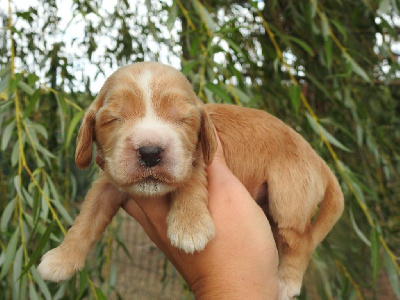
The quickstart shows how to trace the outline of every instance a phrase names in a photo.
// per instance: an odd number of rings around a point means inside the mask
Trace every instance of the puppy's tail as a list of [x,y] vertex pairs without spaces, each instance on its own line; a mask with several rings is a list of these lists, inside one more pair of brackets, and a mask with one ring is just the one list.
[[340,217],[343,211],[344,207],[344,198],[339,184],[335,176],[334,176],[329,169],[329,179],[328,183],[323,200],[320,204],[319,212],[315,220],[312,225],[312,233],[314,248],[323,240],[334,225]]

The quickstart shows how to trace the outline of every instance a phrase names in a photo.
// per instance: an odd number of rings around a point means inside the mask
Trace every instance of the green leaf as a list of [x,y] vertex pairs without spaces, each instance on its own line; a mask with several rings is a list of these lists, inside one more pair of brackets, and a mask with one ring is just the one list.
[[217,26],[212,17],[205,7],[198,1],[193,1],[196,9],[197,8],[198,8],[198,12],[203,21],[207,27],[211,32],[215,32],[217,28]]
[[0,70],[0,78],[1,78],[7,75],[11,75],[11,63],[10,63],[5,66],[4,67],[4,68]]
[[311,56],[313,57],[315,55],[313,49],[305,42],[304,41],[292,36],[287,36],[285,37],[292,41],[298,45]]
[[35,93],[35,89],[34,89],[26,83],[22,81],[19,81],[18,83],[18,87],[27,94],[31,96]]
[[0,224],[0,231],[2,232],[6,232],[7,228],[8,225],[15,208],[15,198],[14,198],[7,204],[2,214]]
[[48,163],[50,165],[49,159],[56,159],[57,157],[51,152],[46,148],[39,144],[36,145],[37,150],[43,154],[43,157]]
[[7,245],[4,254],[5,252],[2,268],[0,274],[0,280],[6,275],[7,275],[10,268],[14,260],[15,255],[19,236],[19,227],[17,227],[15,231],[12,235]]
[[[340,161],[338,161],[338,163],[340,166],[340,168],[344,170],[343,176],[344,175],[350,183],[353,189],[354,195],[364,204],[365,204],[365,200],[364,193],[362,187],[360,183],[357,179],[355,175],[347,165]],[[368,241],[368,246],[370,246],[370,244]]]
[[243,103],[248,103],[250,101],[250,97],[244,92],[239,88],[235,86],[230,91],[232,95],[234,95],[239,98],[239,100]]
[[32,207],[33,217],[35,221],[39,218],[40,214],[41,204],[40,198],[41,199],[39,190],[36,188],[34,188],[33,191],[32,199],[33,199],[32,203]]
[[18,163],[19,157],[19,143],[15,143],[12,150],[11,157],[11,166],[14,167],[16,167],[14,166]]
[[371,246],[371,262],[373,269],[373,284],[375,287],[379,269],[380,257],[380,247],[379,234],[376,229],[377,228],[373,228],[372,227],[370,236]]
[[276,57],[273,62],[273,68],[275,73],[279,73],[280,67],[279,69],[281,61],[279,57]]
[[[19,281],[19,282],[14,285],[18,287],[18,289],[17,294],[15,298],[16,299],[28,299],[27,295],[28,287],[27,283],[28,279],[27,277],[22,277]],[[33,300],[36,298],[29,298],[29,300]],[[30,284],[29,283],[29,287],[34,285]]]
[[[61,283],[58,283],[59,288],[58,289],[56,293],[51,296],[53,296],[53,300],[56,300],[65,299],[66,292],[68,287],[68,281],[65,281]],[[77,300],[80,298],[75,298],[73,299]]]
[[328,19],[325,14],[326,13],[322,13],[321,16],[321,20],[322,34],[325,40],[329,38],[330,34],[330,27]]
[[22,269],[23,257],[23,246],[21,245],[18,249],[16,253],[15,258],[13,264],[13,280],[14,284],[17,284],[17,282],[21,274]]
[[60,131],[61,139],[64,140],[65,138],[65,127],[66,119],[69,117],[65,115],[67,110],[65,100],[62,94],[56,93],[54,95],[57,101],[58,106],[58,110],[60,117],[59,116],[60,124]]
[[184,64],[184,65],[181,71],[184,75],[188,75],[194,67],[198,65],[200,63],[199,60],[191,60]]
[[202,38],[198,35],[200,34],[193,34],[191,39],[190,40],[190,49],[189,51],[191,56],[195,57],[199,57],[201,54],[200,40]]
[[26,127],[26,132],[29,137],[28,142],[28,143],[32,145],[32,147],[36,148],[39,143],[38,137],[36,131],[34,130],[34,126],[30,119],[25,119]]
[[107,300],[107,299],[103,292],[97,287],[95,287],[96,295],[96,299],[101,300]]
[[41,206],[42,208],[40,212],[40,218],[47,220],[49,212],[49,207],[46,200],[45,201],[45,197],[46,195],[49,199],[50,198],[49,191],[49,189],[47,181],[45,181],[42,187],[43,193],[45,196],[42,195],[41,198]]
[[32,123],[31,122],[30,127],[35,130],[35,132],[39,133],[41,135],[47,140],[48,138],[48,133],[46,129],[43,125],[36,123]]
[[32,284],[30,284],[29,287],[29,294],[30,298],[28,299],[32,300],[36,300],[37,298],[37,300],[41,299],[35,288],[36,287]]
[[384,251],[383,255],[385,267],[387,272],[392,289],[398,300],[399,298],[400,300],[400,283],[399,274],[395,265],[395,263],[386,251]]
[[160,38],[158,36],[157,30],[155,25],[152,21],[150,17],[148,19],[148,25],[152,34],[153,37],[156,42],[160,42]]
[[150,0],[145,0],[146,8],[147,6],[147,11],[150,12],[152,11],[152,5]]
[[321,124],[316,122],[313,117],[311,117],[307,112],[306,116],[309,123],[316,133],[317,133],[322,136],[323,135],[329,143],[347,152],[352,152],[350,149],[345,146],[329,133]]
[[31,269],[31,268],[37,261],[42,254],[44,248],[47,244],[50,238],[50,234],[53,232],[55,221],[54,223],[54,219],[47,227],[46,231],[45,231],[40,240],[33,253],[31,255],[30,253],[30,258],[28,263],[23,272],[21,275],[24,275],[27,271]]
[[232,101],[231,97],[230,97],[225,88],[220,85],[208,82],[204,87],[205,88],[212,92],[213,94],[217,96],[225,103],[231,103]]
[[1,97],[0,100],[0,113],[4,112],[9,106],[13,106],[11,105],[15,103],[12,101],[1,101]]
[[364,136],[363,134],[364,130],[362,125],[359,123],[357,123],[356,126],[356,135],[357,143],[360,147],[363,143],[363,136]]
[[35,267],[31,267],[30,271],[33,277],[33,278],[38,285],[46,300],[52,300],[52,297],[50,292],[47,286],[43,280],[40,276]]
[[[39,79],[39,77],[35,74],[29,73],[27,79],[28,85],[33,86]],[[38,91],[40,90],[35,90]]]
[[371,81],[368,75],[367,74],[347,52],[343,52],[342,55],[351,66],[353,71],[366,81],[371,82]]
[[10,78],[9,83],[9,91],[14,92],[17,86],[19,81],[20,81],[22,75],[20,73],[16,73],[18,74],[15,74],[15,78]]
[[27,204],[28,204],[30,208],[31,207],[33,206],[33,200],[32,196],[28,193],[24,187],[22,187],[23,198]]
[[14,120],[6,126],[3,132],[2,136],[1,151],[2,149],[4,152],[8,145],[14,129],[16,124],[15,120]]
[[28,117],[32,111],[37,102],[39,98],[40,92],[40,90],[36,90],[35,92],[30,99],[28,105],[24,111],[24,113],[22,119],[24,119]]
[[347,31],[339,21],[332,19],[330,21],[336,28],[341,34],[343,38],[343,39],[346,43],[348,37],[347,32]]
[[240,46],[236,44],[233,40],[229,39],[230,38],[223,37],[223,41],[224,39],[229,45],[236,53],[242,55],[240,56],[248,62],[249,62],[249,59],[245,52],[244,52]]
[[22,180],[20,176],[18,175],[16,176],[15,176],[13,180],[15,189],[16,190],[18,195],[23,199],[24,198],[21,190],[21,184],[20,180]]
[[71,121],[70,125],[69,125],[65,143],[64,144],[65,148],[68,148],[70,145],[70,141],[71,143],[72,136],[77,126],[85,112],[85,111],[82,110],[76,114],[75,115]]
[[332,49],[333,43],[331,38],[327,38],[326,40],[325,38],[325,55],[327,68],[330,69],[332,64]]
[[301,90],[300,86],[296,85],[291,85],[289,91],[290,95],[290,99],[296,113],[298,113],[301,101],[300,94],[301,94]]
[[250,0],[250,6],[253,8],[258,9],[258,1],[254,0]]
[[387,0],[381,0],[379,4],[379,13],[384,14],[389,14],[389,11],[392,6],[391,3],[393,1]]
[[168,30],[171,31],[178,17],[178,5],[176,1],[173,1],[172,5],[169,10],[169,13],[168,18],[165,25],[166,25]]
[[46,176],[46,180],[49,186],[51,194],[54,197],[51,197],[55,200],[53,201],[61,202],[58,192],[54,184],[54,183],[50,177],[51,176]]
[[362,241],[368,246],[370,247],[371,245],[370,241],[367,238],[364,234],[360,229],[355,221],[352,208],[350,206],[349,212],[350,220],[352,225],[355,232],[361,240]]
[[51,202],[61,215],[67,222],[70,225],[72,225],[74,221],[65,208],[59,201],[52,200]]
[[311,19],[312,18],[314,18],[316,14],[317,10],[317,1],[309,1],[309,5],[308,7]]
[[9,83],[12,77],[11,74],[8,74],[0,80],[0,102],[3,100],[7,100],[4,102],[14,102],[12,101],[7,101],[8,99]]
[[325,96],[329,99],[331,98],[331,95],[325,87],[325,85],[320,82],[313,76],[310,73],[306,72],[305,74],[308,79],[310,79],[310,80],[319,90],[323,92]]
[[81,298],[86,290],[87,290],[88,286],[88,273],[86,269],[86,267],[85,267],[80,271],[79,282],[79,290],[78,294],[77,299],[81,299]]
[[328,277],[329,276],[326,263],[324,261],[315,259],[313,260],[313,264],[318,272],[319,277],[321,278],[321,282],[323,286],[324,292],[324,293],[327,297],[327,299],[333,299],[333,295],[332,288],[330,285]]
[[111,269],[109,277],[109,285],[111,286],[115,286],[117,282],[117,280],[118,270],[116,265],[111,265]]

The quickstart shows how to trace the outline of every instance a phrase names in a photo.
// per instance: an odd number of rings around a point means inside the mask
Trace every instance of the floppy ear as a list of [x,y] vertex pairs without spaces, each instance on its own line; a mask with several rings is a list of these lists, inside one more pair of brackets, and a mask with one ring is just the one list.
[[203,107],[200,108],[201,116],[200,142],[202,149],[204,160],[207,166],[211,163],[213,159],[218,146],[216,135],[215,137],[214,127],[210,118],[207,112],[206,112]]
[[[90,106],[85,115],[77,137],[77,145],[75,155],[75,162],[78,168],[83,169],[87,168],[90,164],[92,159],[92,145],[94,141],[94,136],[95,122],[96,114],[103,105],[108,88],[108,86],[105,82],[98,95],[94,101]],[[96,157],[96,163],[98,160]]]
[[96,110],[91,107],[86,113],[83,120],[81,127],[80,127],[77,139],[77,145],[75,155],[75,161],[78,168],[83,169],[87,168],[90,165],[92,157],[92,149],[95,121]]

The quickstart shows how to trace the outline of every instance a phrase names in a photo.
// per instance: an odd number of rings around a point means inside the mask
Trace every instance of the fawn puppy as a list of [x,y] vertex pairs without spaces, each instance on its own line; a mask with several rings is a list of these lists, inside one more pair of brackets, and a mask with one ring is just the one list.
[[43,279],[55,281],[67,279],[83,267],[88,252],[126,199],[144,197],[148,202],[153,197],[170,197],[171,207],[167,218],[168,236],[172,245],[188,253],[202,251],[215,234],[213,221],[207,208],[208,198],[205,166],[212,161],[217,145],[214,127],[219,135],[227,164],[236,177],[241,181],[253,197],[262,207],[272,225],[279,254],[280,299],[291,299],[300,293],[303,275],[313,251],[331,229],[342,213],[344,202],[342,193],[337,180],[327,165],[301,136],[278,119],[263,111],[230,105],[211,104],[205,105],[198,100],[191,85],[182,73],[171,67],[157,63],[146,62],[133,64],[120,68],[107,79],[97,97],[86,112],[77,138],[76,163],[79,168],[88,168],[92,159],[92,144],[96,144],[96,162],[101,169],[98,179],[93,184],[86,197],[79,215],[60,246],[45,254],[38,268]]

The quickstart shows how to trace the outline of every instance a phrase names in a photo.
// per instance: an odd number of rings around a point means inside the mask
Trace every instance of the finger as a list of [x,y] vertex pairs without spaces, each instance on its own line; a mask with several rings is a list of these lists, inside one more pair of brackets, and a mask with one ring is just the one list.
[[223,173],[224,171],[229,170],[227,167],[224,155],[222,144],[217,131],[215,127],[214,126],[215,137],[216,135],[218,145],[217,148],[214,158],[210,165],[206,166],[206,169],[207,173],[213,177],[220,177],[219,173]]
[[133,199],[129,199],[123,204],[122,208],[130,215],[139,222],[142,227],[145,228],[151,228],[150,223],[148,219],[141,208]]
[[215,135],[217,140],[217,144],[218,144],[216,152],[214,156],[214,160],[216,159],[218,161],[225,163],[224,153],[223,150],[221,141],[218,133],[215,127],[215,126],[213,127]]
[[167,231],[166,226],[166,219],[168,211],[167,205],[161,201],[155,204],[150,212],[148,211],[149,207],[146,205],[144,209],[142,206],[132,199],[129,199],[122,207],[127,213],[137,220],[151,240],[152,240],[162,251],[168,241],[166,234]]
[[[171,246],[168,240],[164,231],[160,232],[159,224],[154,224],[148,217],[141,208],[133,199],[129,199],[122,207],[129,215],[136,219],[143,228],[148,236],[152,241],[168,258],[176,267],[179,271],[179,265],[176,264],[175,256],[173,254],[174,252],[179,253],[179,251]],[[165,222],[165,218],[164,220],[163,225]]]

